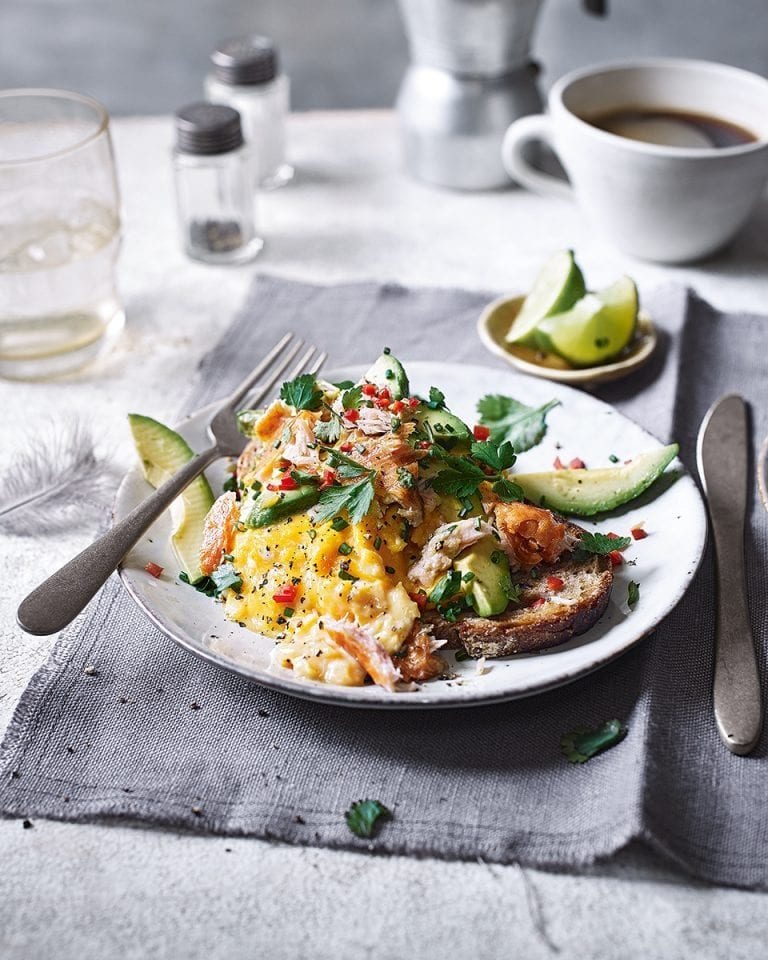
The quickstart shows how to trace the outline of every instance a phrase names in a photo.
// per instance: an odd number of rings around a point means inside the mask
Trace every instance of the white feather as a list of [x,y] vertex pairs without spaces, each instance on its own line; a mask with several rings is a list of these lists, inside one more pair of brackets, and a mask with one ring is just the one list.
[[91,431],[76,420],[50,424],[31,438],[26,448],[21,450],[0,476],[0,529],[16,534],[33,536],[60,530],[85,522],[95,522],[106,505],[105,463],[97,457]]

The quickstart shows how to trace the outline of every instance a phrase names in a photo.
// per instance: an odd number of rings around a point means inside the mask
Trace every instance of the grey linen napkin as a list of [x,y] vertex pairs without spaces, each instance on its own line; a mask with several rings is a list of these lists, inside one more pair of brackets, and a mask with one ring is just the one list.
[[[32,678],[6,734],[0,765],[0,810],[7,815],[42,816],[74,821],[120,817],[219,834],[247,834],[332,847],[368,847],[348,832],[342,814],[357,798],[378,798],[395,813],[372,844],[378,851],[539,864],[585,864],[639,837],[702,878],[735,885],[768,887],[768,805],[764,802],[768,770],[765,737],[751,758],[735,758],[719,743],[710,708],[713,630],[713,579],[709,555],[688,595],[652,636],[602,671],[561,689],[523,701],[466,710],[379,712],[311,704],[263,689],[188,655],[148,624],[115,581],[109,584],[82,621],[61,636],[49,662]],[[265,277],[258,279],[240,315],[202,364],[189,410],[221,394],[285,328],[299,330],[330,351],[333,363],[364,362],[383,341],[402,357],[501,363],[487,358],[474,333],[475,319],[487,296],[455,290],[406,290],[399,286],[366,284],[320,287]],[[681,287],[665,287],[650,295],[646,303],[664,332],[662,348],[651,365],[634,377],[605,389],[602,395],[663,439],[678,438],[685,463],[693,465],[696,430],[711,400],[736,389],[752,402],[755,437],[768,433],[764,361],[768,347],[768,317],[721,315]],[[766,651],[768,516],[753,502],[749,543],[749,593],[762,670]],[[582,766],[571,766],[560,753],[559,738],[578,724],[593,725],[612,716],[625,720],[630,731],[622,744]]]

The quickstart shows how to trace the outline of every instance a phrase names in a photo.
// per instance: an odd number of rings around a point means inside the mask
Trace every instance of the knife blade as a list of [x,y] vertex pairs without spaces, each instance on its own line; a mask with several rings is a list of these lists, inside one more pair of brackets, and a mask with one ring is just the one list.
[[715,548],[717,580],[716,601],[715,658],[713,690],[713,703],[716,722],[721,737],[733,754],[746,755],[756,746],[762,728],[763,712],[759,677],[746,593],[744,538],[748,485],[748,432],[746,403],[739,395],[728,395],[716,401],[707,413],[699,430],[697,448],[698,469],[706,495]]

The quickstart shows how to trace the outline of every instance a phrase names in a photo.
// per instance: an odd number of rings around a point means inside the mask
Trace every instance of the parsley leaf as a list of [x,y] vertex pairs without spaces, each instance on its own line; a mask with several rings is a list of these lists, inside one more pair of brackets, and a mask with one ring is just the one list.
[[345,510],[351,523],[360,523],[369,511],[374,499],[374,486],[371,474],[368,474],[361,479],[348,485],[328,487],[321,492],[319,501],[313,510],[313,518],[315,523],[323,523]]
[[342,405],[344,410],[359,409],[361,405],[363,397],[362,390],[362,385],[358,385],[345,390],[341,397]]
[[628,585],[628,590],[627,603],[630,608],[634,608],[638,602],[640,597],[640,584],[631,580]]
[[456,594],[461,587],[462,579],[461,573],[456,570],[451,570],[437,582],[428,596],[428,600],[435,604],[439,604]]
[[392,817],[390,811],[378,800],[367,799],[358,801],[352,804],[349,810],[345,814],[346,823],[351,832],[360,838],[369,838],[373,836],[377,822],[381,819]]
[[289,405],[298,410],[305,410],[314,411],[319,409],[322,403],[323,394],[317,384],[314,374],[303,374],[290,381],[284,382],[280,392],[280,398]]
[[513,446],[507,441],[498,442],[491,440],[480,442],[472,442],[471,447],[471,453],[474,458],[486,464],[496,471],[506,470],[513,466],[516,460]]
[[615,537],[613,538],[598,532],[591,533],[586,531],[582,533],[581,538],[577,546],[577,552],[584,554],[597,555],[606,555],[616,550],[620,551],[625,549],[631,544],[631,537]]
[[612,719],[593,729],[578,727],[572,732],[563,736],[561,740],[561,750],[570,763],[583,763],[599,753],[619,743],[626,736],[627,728],[617,719]]
[[489,394],[479,400],[477,406],[480,422],[490,428],[492,440],[498,443],[507,440],[519,454],[539,444],[546,432],[546,413],[559,404],[559,400],[553,400],[537,408],[529,407],[510,397],[497,394]]
[[342,380],[333,384],[337,389],[342,390],[346,390],[351,388],[355,385],[353,381],[349,380]]

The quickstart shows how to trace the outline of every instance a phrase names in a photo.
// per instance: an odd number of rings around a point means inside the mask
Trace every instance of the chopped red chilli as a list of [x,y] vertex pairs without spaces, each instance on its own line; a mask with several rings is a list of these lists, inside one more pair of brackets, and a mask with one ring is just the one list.
[[621,552],[618,550],[613,550],[608,555],[612,565],[615,567],[622,565],[624,561]]
[[564,588],[565,584],[564,580],[557,576],[551,575],[553,576],[548,576],[546,582],[549,589],[553,591],[560,591]]
[[542,597],[538,597],[530,603],[530,607],[534,609],[540,607],[546,603],[546,599]]
[[288,583],[281,586],[273,596],[274,601],[279,604],[292,604],[295,600],[297,593],[297,586],[293,584]]
[[351,409],[345,411],[344,415],[347,420],[353,423],[358,421],[360,416],[359,410],[355,409]]
[[293,477],[289,476],[284,476],[280,481],[280,486],[279,484],[281,490],[294,490],[298,488],[299,484]]
[[566,469],[558,454],[555,458],[553,462],[553,468],[556,470],[561,470]]
[[153,562],[149,562],[144,567],[145,571],[155,578],[159,578],[165,568]]
[[648,535],[644,529],[640,527],[633,527],[630,532],[634,540],[640,540],[645,539]]
[[422,592],[409,593],[410,599],[421,609],[425,608],[427,601],[427,595]]
[[473,435],[476,441],[486,441],[490,436],[490,428],[484,425],[478,424],[473,427]]
[[586,469],[586,465],[584,461],[580,458],[576,457],[571,460],[568,465],[568,468],[573,470],[582,469]]
[[371,383],[365,383],[362,387],[362,392],[365,396],[372,397],[377,394],[377,389],[375,385]]

